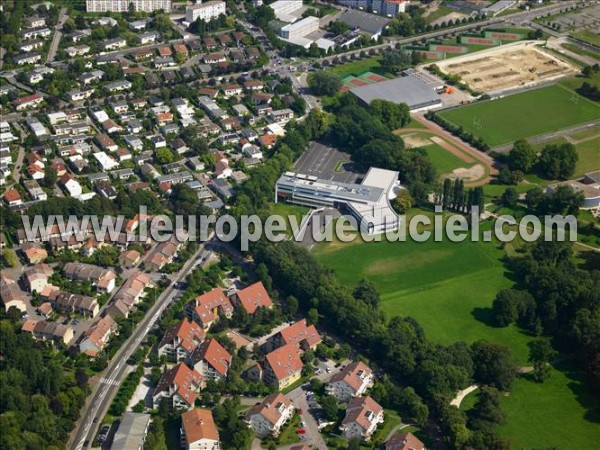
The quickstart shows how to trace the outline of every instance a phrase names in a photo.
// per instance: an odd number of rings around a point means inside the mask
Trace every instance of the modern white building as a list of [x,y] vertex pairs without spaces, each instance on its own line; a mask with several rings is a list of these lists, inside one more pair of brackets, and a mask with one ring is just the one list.
[[277,19],[286,22],[294,22],[300,15],[300,11],[303,6],[302,0],[279,0],[269,5],[273,10]]
[[287,39],[292,39],[305,36],[318,30],[319,28],[319,18],[312,16],[310,16],[294,23],[289,24],[281,28],[280,34],[282,38]]
[[86,12],[127,12],[131,3],[135,11],[151,12],[159,10],[163,10],[166,12],[170,12],[171,8],[171,0],[86,0]]
[[399,223],[399,218],[390,205],[390,200],[394,198],[399,187],[398,172],[376,168],[371,168],[365,176],[361,184],[345,183],[321,179],[313,176],[291,172],[284,173],[278,180],[275,187],[276,202],[280,200],[301,205],[318,208],[324,206],[338,208],[342,213],[347,214],[355,218],[361,230],[370,234],[378,234],[398,229]]
[[205,21],[209,21],[218,17],[222,14],[226,14],[226,5],[225,1],[217,0],[195,4],[186,8],[186,21],[190,23],[194,22],[198,19]]

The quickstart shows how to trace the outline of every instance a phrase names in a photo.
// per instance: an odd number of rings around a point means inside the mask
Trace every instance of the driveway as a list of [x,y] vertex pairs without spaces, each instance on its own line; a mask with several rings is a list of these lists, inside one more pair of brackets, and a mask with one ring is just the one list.
[[309,411],[309,406],[306,397],[304,388],[306,388],[309,384],[305,384],[288,393],[286,397],[290,399],[294,405],[298,410],[302,410],[302,414],[300,414],[302,421],[307,425],[303,428],[306,430],[304,443],[317,449],[326,450],[327,448],[325,441],[319,431],[317,422]]

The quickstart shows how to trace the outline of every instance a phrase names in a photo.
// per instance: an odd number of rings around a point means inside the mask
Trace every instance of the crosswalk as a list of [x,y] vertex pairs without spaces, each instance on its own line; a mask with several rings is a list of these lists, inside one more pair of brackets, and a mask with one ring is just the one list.
[[111,386],[115,386],[119,385],[119,383],[116,379],[101,378],[99,382],[102,384],[110,385]]

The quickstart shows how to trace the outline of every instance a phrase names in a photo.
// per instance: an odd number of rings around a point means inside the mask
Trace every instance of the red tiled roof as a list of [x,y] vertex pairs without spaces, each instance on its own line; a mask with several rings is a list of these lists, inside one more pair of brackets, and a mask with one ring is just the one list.
[[356,392],[361,387],[363,382],[360,377],[362,371],[363,376],[368,376],[372,374],[371,369],[367,365],[359,361],[357,361],[352,363],[347,366],[340,372],[331,377],[330,382],[331,383],[343,381],[352,388]]
[[196,346],[204,340],[205,334],[204,330],[196,323],[186,318],[184,318],[179,324],[173,327],[166,332],[159,346],[159,347],[177,341],[182,348],[188,352],[192,352]]
[[304,341],[309,347],[313,347],[321,342],[321,338],[314,325],[307,326],[305,318],[280,331],[283,341],[287,344],[299,344]]
[[230,301],[224,294],[220,288],[213,288],[212,290],[195,298],[195,310],[199,318],[204,325],[208,324],[217,318],[217,310],[221,309],[224,313],[228,314],[233,311],[233,307]]
[[346,415],[341,425],[345,425],[351,423],[356,423],[365,430],[369,429],[372,423],[373,418],[380,414],[384,410],[372,397],[368,396],[366,397],[357,397],[350,400],[346,410]]
[[406,432],[408,433],[395,434],[386,442],[385,446],[385,450],[425,450],[424,444],[415,436],[410,432]]
[[297,346],[292,344],[288,344],[275,350],[265,356],[265,360],[278,380],[282,380],[295,373],[302,370],[303,364],[298,354]]
[[219,434],[212,415],[212,412],[207,409],[198,408],[186,412],[181,415],[182,425],[185,435],[185,439],[188,445],[203,439],[206,439],[214,441],[219,441]]
[[249,418],[254,415],[259,414],[261,415],[272,424],[274,424],[278,422],[282,415],[281,410],[283,408],[289,408],[293,403],[281,393],[275,393],[266,397],[261,404],[253,406],[247,413],[246,417]]
[[268,307],[272,306],[272,302],[262,282],[257,282],[237,292],[237,296],[242,306],[249,315],[255,313],[258,307]]
[[156,388],[154,395],[156,395],[164,391],[168,391],[171,386],[175,387],[174,392],[190,405],[193,405],[196,398],[195,390],[201,385],[202,378],[200,374],[183,363],[180,363],[175,366],[164,373]]
[[211,366],[222,376],[226,376],[232,360],[231,354],[214,338],[204,342],[195,349],[191,358],[194,362],[202,360],[206,361]]

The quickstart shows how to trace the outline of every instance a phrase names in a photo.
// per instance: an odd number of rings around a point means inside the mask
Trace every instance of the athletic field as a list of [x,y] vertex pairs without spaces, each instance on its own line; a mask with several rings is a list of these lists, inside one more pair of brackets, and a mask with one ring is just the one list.
[[442,117],[482,138],[492,147],[513,142],[519,139],[526,138],[559,130],[564,128],[600,118],[600,106],[585,98],[559,85],[555,85],[494,100],[475,103],[440,113]]

